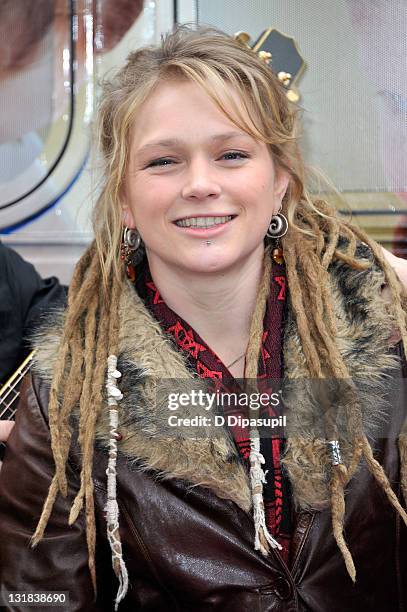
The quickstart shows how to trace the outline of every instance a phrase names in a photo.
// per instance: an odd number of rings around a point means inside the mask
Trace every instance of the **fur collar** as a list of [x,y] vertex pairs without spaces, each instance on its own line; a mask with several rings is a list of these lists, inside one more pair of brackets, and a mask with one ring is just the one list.
[[[199,433],[196,438],[177,432],[177,437],[165,424],[168,418],[164,380],[175,379],[189,391],[197,381],[196,376],[189,370],[183,355],[176,349],[146,309],[131,285],[127,285],[122,294],[120,309],[120,343],[119,370],[124,374],[119,384],[124,396],[120,404],[120,430],[123,436],[119,449],[137,469],[151,469],[160,478],[180,478],[194,485],[208,487],[219,497],[233,501],[246,511],[250,510],[251,500],[248,476],[227,429],[217,428],[216,436]],[[338,333],[337,340],[341,353],[350,372],[361,381],[359,396],[363,412],[363,421],[368,435],[373,436],[385,409],[383,397],[388,377],[398,361],[389,351],[389,339],[395,324],[381,296],[384,274],[375,266],[367,271],[356,271],[338,260],[331,267],[329,273]],[[298,328],[289,303],[284,342],[284,398],[288,411],[288,438],[284,464],[292,483],[295,501],[298,506],[319,508],[329,500],[328,482],[329,458],[318,428],[321,401],[309,384]],[[35,369],[42,378],[51,381],[63,324],[63,313],[59,313],[55,319],[36,334],[34,345],[37,350]],[[98,423],[96,436],[98,445],[108,449],[108,415],[105,409]],[[370,252],[363,244],[359,249],[358,256],[370,258]],[[196,416],[196,408],[185,407],[182,416]]]

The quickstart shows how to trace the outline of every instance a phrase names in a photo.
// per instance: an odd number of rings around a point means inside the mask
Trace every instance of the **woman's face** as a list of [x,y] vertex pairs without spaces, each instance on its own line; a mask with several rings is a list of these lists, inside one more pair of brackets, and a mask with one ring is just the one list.
[[145,244],[150,264],[199,273],[224,271],[243,264],[247,259],[262,254],[263,242],[272,215],[278,211],[288,183],[288,176],[282,172],[276,172],[267,146],[238,129],[215,105],[208,95],[194,83],[180,81],[161,84],[141,107],[132,132],[129,164],[125,184],[125,205],[123,211],[123,221],[127,226],[137,228]]

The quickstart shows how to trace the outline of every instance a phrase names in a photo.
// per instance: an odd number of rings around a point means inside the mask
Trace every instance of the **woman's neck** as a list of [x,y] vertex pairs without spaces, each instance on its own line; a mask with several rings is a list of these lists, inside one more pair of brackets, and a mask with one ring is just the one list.
[[258,286],[261,278],[263,254],[260,250],[231,270],[208,274],[199,274],[172,267],[154,257],[150,257],[149,261],[151,276],[166,304],[183,319],[199,334],[226,365],[245,352],[247,345],[252,314],[254,309]]

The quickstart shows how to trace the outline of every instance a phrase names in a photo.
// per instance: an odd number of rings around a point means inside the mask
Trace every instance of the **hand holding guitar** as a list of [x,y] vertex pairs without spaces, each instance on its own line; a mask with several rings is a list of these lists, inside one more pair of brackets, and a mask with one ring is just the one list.
[[6,442],[11,431],[14,425],[14,421],[0,421],[0,442]]
[[[2,443],[6,442],[14,425],[14,421],[18,400],[20,394],[19,389],[22,379],[29,370],[31,366],[34,354],[34,351],[31,352],[19,367],[3,386],[0,387],[0,451],[2,451]],[[0,460],[2,457],[2,453],[0,453]]]
[[[0,442],[6,442],[10,434],[12,429],[14,426],[14,422],[12,421],[0,421]],[[0,460],[0,468],[1,470],[1,465],[2,463]]]

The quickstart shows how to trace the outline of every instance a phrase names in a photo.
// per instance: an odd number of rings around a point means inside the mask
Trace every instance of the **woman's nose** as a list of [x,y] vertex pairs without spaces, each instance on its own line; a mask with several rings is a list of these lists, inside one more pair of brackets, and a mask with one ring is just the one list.
[[182,189],[182,197],[185,199],[197,199],[201,200],[210,197],[216,197],[220,195],[221,189],[219,182],[216,178],[216,170],[210,166],[209,162],[202,160],[197,160],[191,163],[185,176],[185,182]]

